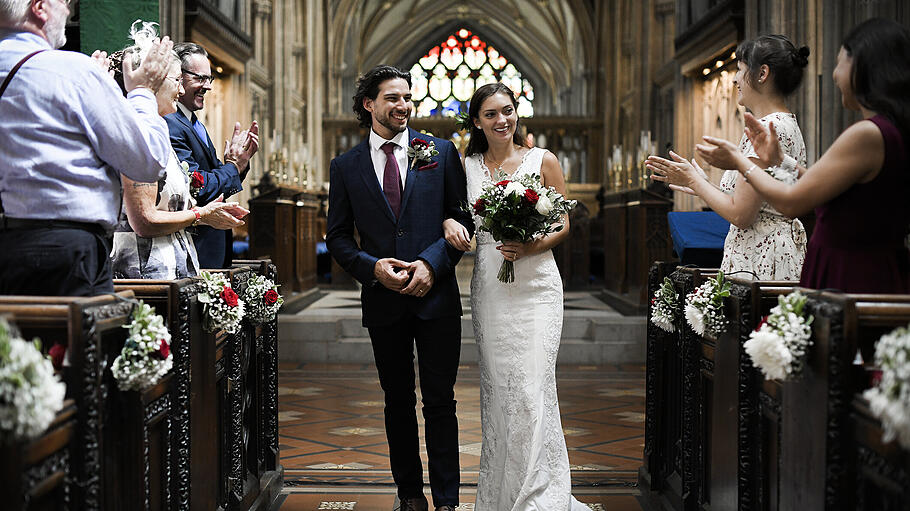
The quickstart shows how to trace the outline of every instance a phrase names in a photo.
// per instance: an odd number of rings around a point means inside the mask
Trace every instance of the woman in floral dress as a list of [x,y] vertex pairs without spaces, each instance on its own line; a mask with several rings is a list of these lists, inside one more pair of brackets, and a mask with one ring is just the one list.
[[[736,170],[726,170],[718,187],[710,183],[694,161],[689,162],[671,151],[672,160],[651,156],[647,165],[654,173],[652,179],[670,183],[673,189],[699,196],[715,211],[731,223],[725,242],[721,269],[725,272],[748,271],[760,280],[799,280],[806,251],[806,233],[799,219],[787,218],[763,200]],[[787,109],[785,100],[800,84],[809,53],[808,47],[797,48],[783,35],[766,35],[743,43],[736,51],[738,69],[734,79],[738,92],[738,103],[747,109],[765,125],[772,122],[776,126],[782,150],[804,166],[806,159],[805,145],[795,115]],[[778,171],[773,177],[787,184],[794,184],[798,176],[796,172]],[[755,160],[756,156],[747,137],[743,135],[739,148],[746,157]]]

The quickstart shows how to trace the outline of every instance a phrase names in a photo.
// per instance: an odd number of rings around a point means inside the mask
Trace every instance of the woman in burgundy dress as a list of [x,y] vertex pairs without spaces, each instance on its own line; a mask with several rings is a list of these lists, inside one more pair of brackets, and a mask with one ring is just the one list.
[[815,208],[816,226],[809,244],[800,282],[801,286],[818,289],[831,288],[853,293],[910,293],[910,256],[906,243],[910,221],[910,87],[910,30],[891,20],[871,19],[855,27],[846,37],[839,52],[833,78],[841,92],[844,108],[861,111],[863,119],[846,129],[816,163],[808,169],[799,168],[800,178],[794,186],[787,186],[769,175],[772,166],[791,170],[797,163],[780,150],[774,126],[763,127],[751,114],[746,114],[746,131],[762,163],[758,166],[747,159],[728,141],[704,136],[705,144],[698,145],[697,150],[710,164],[724,168],[737,168],[762,197],[784,215],[794,217]]

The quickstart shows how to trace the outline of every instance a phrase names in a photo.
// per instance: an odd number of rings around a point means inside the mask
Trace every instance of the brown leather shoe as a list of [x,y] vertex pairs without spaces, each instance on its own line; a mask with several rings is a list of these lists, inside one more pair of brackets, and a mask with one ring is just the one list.
[[425,497],[421,496],[419,497],[409,498],[402,500],[399,510],[402,511],[428,511],[428,503]]
[[450,505],[442,505],[444,506],[440,506],[436,507],[436,511],[455,511],[455,507]]

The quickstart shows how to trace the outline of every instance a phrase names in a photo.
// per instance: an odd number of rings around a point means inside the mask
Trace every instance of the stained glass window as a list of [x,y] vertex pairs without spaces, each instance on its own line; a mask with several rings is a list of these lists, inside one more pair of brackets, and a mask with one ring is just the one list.
[[467,104],[476,89],[486,84],[501,81],[512,89],[518,100],[518,115],[524,117],[533,116],[534,91],[530,83],[511,62],[498,51],[469,30],[462,28],[431,49],[413,65],[410,71],[412,78],[412,95],[417,117],[442,116],[453,116],[460,111],[467,111]]

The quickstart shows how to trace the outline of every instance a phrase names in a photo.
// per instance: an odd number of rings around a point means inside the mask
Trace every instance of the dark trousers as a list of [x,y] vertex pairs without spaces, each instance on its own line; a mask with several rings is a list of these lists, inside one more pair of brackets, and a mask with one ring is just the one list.
[[417,497],[423,494],[422,464],[419,454],[418,426],[415,407],[416,401],[413,347],[416,343],[426,440],[430,485],[435,506],[458,505],[459,473],[458,427],[455,412],[454,386],[459,363],[461,340],[461,317],[454,317],[426,320],[411,317],[388,326],[369,328],[379,378],[385,397],[385,425],[389,445],[391,470],[401,499]]
[[93,296],[113,292],[113,286],[110,259],[111,239],[101,233],[75,228],[55,228],[45,228],[0,230],[0,295],[80,296]]

